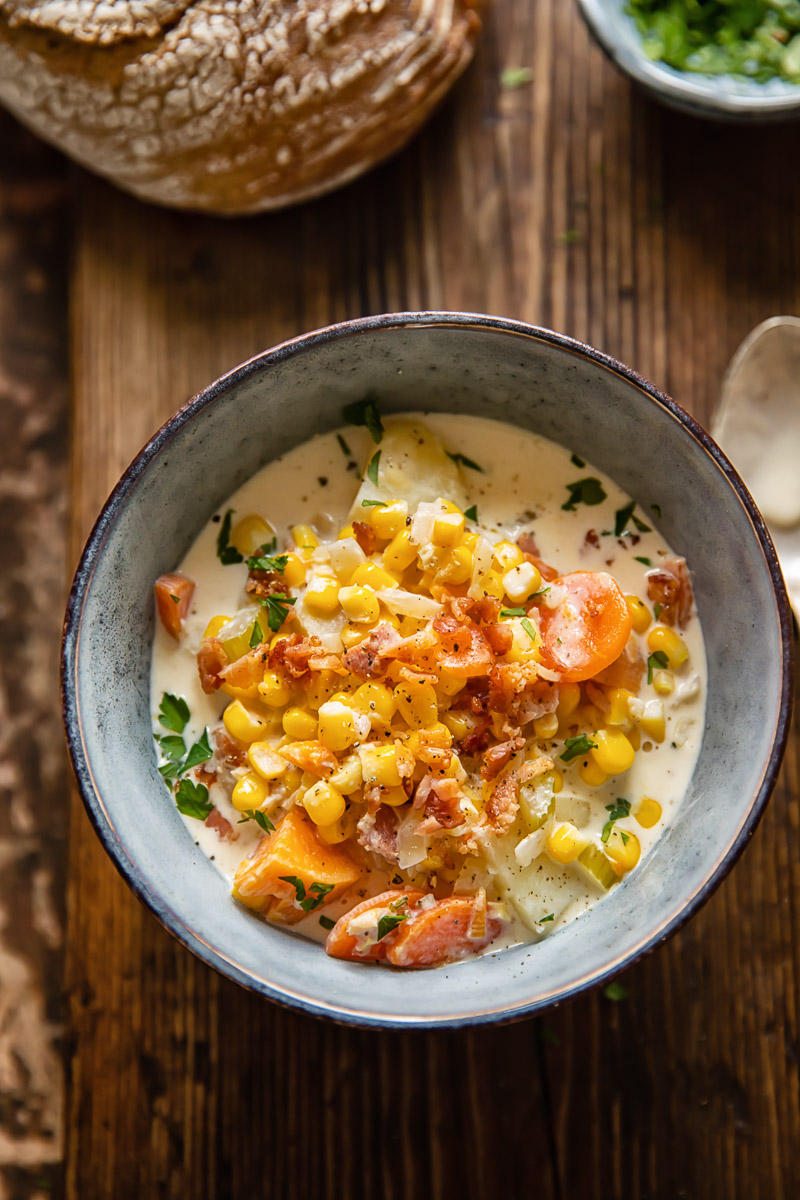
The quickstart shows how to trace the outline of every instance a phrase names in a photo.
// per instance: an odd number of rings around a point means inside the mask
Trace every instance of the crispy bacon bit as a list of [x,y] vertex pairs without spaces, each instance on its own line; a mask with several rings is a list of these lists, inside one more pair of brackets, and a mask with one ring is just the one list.
[[489,623],[493,624],[497,621],[502,604],[496,598],[488,596],[477,599],[473,599],[469,597],[451,597],[450,604],[453,615],[460,621],[468,619],[478,623]]
[[330,776],[338,767],[338,761],[335,755],[320,742],[316,740],[301,742],[294,742],[280,748],[279,752],[281,756],[302,770],[320,776]]
[[395,629],[385,621],[376,626],[364,641],[348,650],[344,656],[344,664],[350,672],[364,679],[376,678],[385,673],[387,667],[386,658],[389,652],[399,646],[402,639]]
[[209,787],[217,781],[218,774],[215,770],[206,768],[203,764],[196,768],[195,777],[197,782]]
[[461,793],[458,783],[452,778],[433,779],[424,801],[424,819],[418,827],[418,832],[424,836],[437,832],[442,829],[451,829],[463,824],[464,818],[460,805]]
[[517,544],[522,551],[535,557],[539,557],[539,551],[537,543],[533,534],[529,531],[525,531],[518,536],[517,540]]
[[208,638],[203,641],[197,655],[197,663],[202,689],[207,694],[211,694],[220,688],[222,682],[221,673],[228,665],[227,656],[220,640],[216,638]]
[[594,682],[604,687],[623,688],[634,694],[638,694],[645,671],[645,662],[634,643],[630,642],[618,659],[595,677]]
[[488,674],[494,663],[494,656],[490,646],[480,629],[471,621],[459,622],[455,617],[439,616],[434,619],[433,627],[444,649],[439,658],[440,667],[447,670],[456,677],[465,679]]
[[487,723],[483,725],[478,726],[465,737],[460,744],[460,752],[466,755],[476,755],[484,751],[488,745],[490,734],[490,727]]
[[513,634],[511,629],[507,624],[499,623],[501,624],[484,625],[482,631],[494,654],[499,657],[505,655],[510,650],[513,643]]
[[585,536],[583,546],[584,551],[588,549],[589,547],[597,549],[600,547],[600,539],[595,529],[592,528],[588,530]]
[[226,766],[230,768],[244,765],[246,761],[246,747],[231,737],[224,726],[220,725],[212,731],[218,759]]
[[397,829],[399,818],[394,808],[387,805],[379,805],[376,811],[366,813],[357,823],[358,843],[368,851],[377,854],[394,865],[397,861]]
[[684,558],[677,558],[667,561],[662,569],[649,572],[647,576],[647,584],[648,598],[655,604],[661,605],[658,619],[671,626],[677,623],[681,630],[685,628],[690,618],[693,602],[693,594],[689,572]]
[[221,813],[215,806],[204,822],[209,827],[215,829],[220,839],[230,841],[237,840],[238,834],[228,820]]
[[499,835],[506,833],[514,823],[519,808],[518,797],[518,780],[512,775],[507,774],[501,777],[492,792],[486,806],[485,813],[494,831]]
[[353,531],[355,539],[365,555],[369,556],[374,552],[376,544],[376,534],[372,527],[367,523],[358,521],[353,521]]
[[315,657],[324,653],[320,640],[316,637],[303,638],[296,634],[292,634],[278,640],[269,652],[269,668],[274,669],[282,669],[294,679],[301,679],[309,670],[310,660]]
[[483,764],[481,768],[481,776],[486,780],[492,780],[515,754],[525,746],[525,739],[521,737],[516,737],[507,741],[501,742],[491,747],[485,752]]
[[281,573],[275,571],[249,570],[245,586],[246,593],[264,599],[273,594],[284,594],[286,590],[286,583]]
[[261,682],[268,662],[268,653],[265,646],[261,645],[256,647],[220,671],[220,680],[234,687],[245,689]]

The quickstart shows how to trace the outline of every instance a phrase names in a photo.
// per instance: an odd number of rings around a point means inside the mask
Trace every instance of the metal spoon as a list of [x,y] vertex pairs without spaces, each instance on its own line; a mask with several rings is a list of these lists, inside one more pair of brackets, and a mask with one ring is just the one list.
[[780,316],[763,321],[746,337],[734,355],[723,380],[719,402],[711,424],[711,435],[718,441],[748,485],[770,529],[777,550],[790,599],[796,613],[800,614],[800,317]]

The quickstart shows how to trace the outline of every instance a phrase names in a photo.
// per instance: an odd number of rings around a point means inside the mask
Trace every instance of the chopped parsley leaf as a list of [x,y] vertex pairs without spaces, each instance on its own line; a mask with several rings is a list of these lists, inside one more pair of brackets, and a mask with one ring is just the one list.
[[377,396],[370,396],[365,399],[346,406],[342,409],[342,416],[347,423],[357,426],[365,426],[368,430],[374,443],[378,444],[382,439],[384,430],[379,413]]
[[377,929],[377,940],[380,941],[395,929],[398,925],[407,920],[409,915],[407,912],[403,913],[386,913],[380,917]]
[[576,511],[578,503],[582,503],[591,506],[598,505],[608,497],[599,480],[595,476],[586,478],[566,485],[571,497],[561,506],[563,511]]
[[647,533],[652,531],[652,528],[645,523],[634,514],[632,519],[635,526],[639,532]]
[[547,586],[542,588],[531,594],[530,599],[545,595],[551,591],[551,587]]
[[208,730],[205,728],[199,740],[192,745],[180,769],[180,773],[182,774],[212,757],[212,750],[209,743],[208,736]]
[[578,456],[579,455],[572,453],[570,462],[579,469],[583,469],[586,465],[585,461]]
[[232,521],[233,509],[228,509],[223,518],[217,540],[217,555],[222,565],[230,565],[243,562],[243,555],[229,541]]
[[656,621],[658,621],[660,613],[662,610],[662,606],[659,602],[654,605],[654,617]]
[[316,882],[312,882],[307,893],[302,880],[295,876],[278,877],[283,881],[290,883],[295,888],[295,899],[305,913],[310,913],[321,905],[326,895],[333,890],[333,884],[323,884]]
[[565,762],[569,762],[576,758],[581,756],[597,746],[597,743],[593,741],[585,734],[581,734],[577,736],[565,739],[565,749],[560,756],[560,759]]
[[663,669],[667,669],[669,664],[667,654],[663,651],[655,651],[648,656],[647,663],[647,680],[648,684],[652,684],[654,666]]
[[208,789],[202,784],[196,784],[187,779],[181,779],[175,792],[176,805],[182,814],[198,820],[205,820],[213,810],[214,806],[208,799]]
[[651,504],[650,506],[651,510],[655,513],[656,517],[660,519],[662,515],[662,510],[658,504]]
[[336,436],[340,447],[345,456],[349,458],[352,456],[352,452],[347,442],[341,434],[337,434]]
[[381,455],[381,451],[378,451],[372,458],[369,463],[366,470],[366,475],[375,486],[378,487],[378,473]]
[[464,515],[466,519],[474,522],[478,522],[478,514],[476,505],[472,505],[464,511]]
[[190,717],[190,710],[184,698],[168,693],[163,693],[157,718],[162,726],[178,734],[182,733]]
[[515,607],[513,608],[505,608],[500,610],[500,617],[521,617],[526,615],[526,609],[523,607]]
[[554,913],[551,913],[539,919],[538,923],[540,924],[554,921]]
[[176,734],[164,735],[166,736],[157,737],[157,741],[165,758],[172,762],[180,762],[186,753],[186,749],[183,737]]
[[531,639],[533,641],[537,641],[537,634],[535,629],[531,622],[527,617],[523,617],[520,622],[522,627]]
[[334,928],[336,922],[332,919],[322,914],[319,918],[319,923],[322,928],[329,931]]
[[262,553],[247,558],[247,566],[249,570],[256,570],[283,573],[288,561],[288,554],[273,556],[263,552],[268,548],[262,546]]
[[609,813],[609,818],[603,828],[601,835],[601,840],[604,844],[607,843],[611,835],[615,822],[630,815],[631,804],[628,800],[618,797],[615,803],[606,806],[606,809]]
[[460,452],[454,453],[447,451],[447,455],[456,465],[465,467],[484,474],[485,470],[473,460]]
[[603,994],[605,998],[613,1002],[619,1002],[628,998],[630,993],[622,984],[617,981],[613,981],[604,988]]
[[626,845],[630,839],[630,835],[626,832],[621,830],[620,835],[624,847]]
[[362,507],[367,507],[380,506],[385,507],[388,503],[380,500],[372,500],[366,499],[362,501]]
[[532,82],[534,75],[533,69],[529,67],[507,67],[501,71],[500,78],[500,85],[505,90],[514,90],[524,86]]
[[270,630],[274,633],[278,632],[289,614],[290,607],[296,603],[296,598],[278,594],[273,594],[263,599],[259,598],[259,603],[267,609],[267,620]]
[[180,597],[179,597],[174,594],[170,593],[170,598],[175,604],[179,604],[180,602]]
[[274,832],[276,828],[263,811],[252,809],[245,810],[237,823],[241,824],[253,820],[267,833]]
[[615,520],[614,535],[619,538],[625,531],[633,513],[635,506],[635,501],[631,502],[615,513]]
[[258,620],[254,621],[249,641],[249,645],[252,650],[263,642],[263,633]]
[[639,562],[646,566],[651,567],[652,565],[652,561],[649,557],[643,556],[634,556],[635,561]]

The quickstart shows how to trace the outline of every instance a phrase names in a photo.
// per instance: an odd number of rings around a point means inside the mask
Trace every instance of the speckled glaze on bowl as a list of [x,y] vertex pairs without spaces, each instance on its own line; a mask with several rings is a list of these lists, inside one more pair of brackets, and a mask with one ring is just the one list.
[[[384,315],[341,324],[286,343],[247,362],[200,393],[166,423],[137,457],[110,497],[89,539],[73,583],[67,611],[62,666],[65,723],[73,764],[90,818],[104,846],[135,892],[175,936],[202,959],[250,989],[305,1012],[372,1026],[454,1026],[519,1017],[558,1002],[614,974],[676,930],[719,883],[751,835],[775,780],[787,733],[791,691],[792,641],[788,602],[769,535],[743,484],[714,442],[679,406],[623,365],[573,340],[516,322],[456,312]],[[424,409],[478,414],[536,431],[569,447],[612,476],[642,505],[659,501],[665,536],[692,564],[709,663],[708,717],[700,760],[678,819],[638,870],[594,908],[544,942],[431,971],[405,973],[327,958],[317,944],[258,920],[231,900],[225,882],[195,846],[158,775],[151,733],[149,675],[154,619],[151,583],[180,561],[199,530],[230,494],[265,463],[313,434],[340,425],[342,405],[373,390],[387,412]],[[758,713],[747,680],[758,680]]]
[[695,116],[729,122],[760,123],[800,118],[800,86],[778,79],[762,83],[725,76],[709,76],[679,71],[661,62],[652,62],[644,51],[641,38],[632,18],[626,14],[626,0],[578,0],[581,12],[595,39],[619,68],[667,106]]

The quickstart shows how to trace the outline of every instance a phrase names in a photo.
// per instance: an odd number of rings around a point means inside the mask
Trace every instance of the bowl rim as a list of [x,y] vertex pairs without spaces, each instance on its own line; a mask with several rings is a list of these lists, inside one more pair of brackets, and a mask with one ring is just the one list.
[[[607,4],[602,0],[578,0],[580,12],[596,41],[619,69],[666,103],[670,102],[699,116],[701,110],[713,117],[750,119],[800,116],[800,86],[778,79],[769,82],[781,86],[768,93],[756,91],[768,85],[752,80],[741,80],[725,75],[712,76],[679,71],[663,62],[650,60],[642,49],[634,51],[619,42],[612,34]],[[740,92],[711,81],[729,80],[744,89]]]
[[[577,339],[514,319],[457,311],[422,311],[380,314],[339,322],[290,339],[250,358],[199,391],[165,421],[130,463],[105,503],[87,539],[70,588],[64,620],[61,654],[61,700],[67,747],[80,794],[92,826],[107,854],[134,894],[180,943],[208,965],[250,990],[292,1010],[349,1025],[373,1028],[456,1028],[521,1019],[572,998],[611,979],[664,942],[693,916],[723,881],[753,835],[776,782],[788,737],[793,695],[794,663],[793,619],[778,559],[768,529],[743,481],[725,455],[702,426],[682,406],[630,367]],[[147,884],[115,830],[104,801],[96,789],[84,741],[77,688],[77,669],[83,609],[104,545],[133,488],[159,452],[187,424],[232,387],[281,362],[324,343],[389,329],[439,327],[505,334],[541,342],[588,361],[622,378],[679,422],[697,445],[724,474],[745,510],[762,550],[773,588],[780,635],[780,698],[770,754],[753,800],[729,849],[711,865],[705,878],[675,914],[626,955],[563,990],[508,1009],[480,1009],[457,1016],[410,1017],[357,1012],[256,979],[194,930]]]

